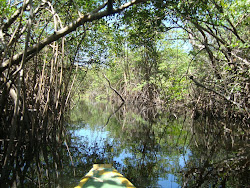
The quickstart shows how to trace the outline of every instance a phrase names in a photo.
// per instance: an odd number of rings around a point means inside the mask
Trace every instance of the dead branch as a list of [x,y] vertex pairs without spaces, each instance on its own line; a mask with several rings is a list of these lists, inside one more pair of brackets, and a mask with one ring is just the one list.
[[124,98],[120,95],[118,91],[112,87],[110,81],[106,76],[107,75],[103,74],[104,78],[108,81],[109,87],[119,96],[123,103],[125,102]]
[[208,87],[199,82],[195,79],[194,78],[193,76],[189,76],[189,77],[196,85],[205,89],[214,93],[227,101],[237,106],[240,110],[245,111],[249,114],[249,110],[246,106],[244,110],[242,106],[239,102],[238,104],[237,102],[232,100],[228,97],[216,91],[215,90]]

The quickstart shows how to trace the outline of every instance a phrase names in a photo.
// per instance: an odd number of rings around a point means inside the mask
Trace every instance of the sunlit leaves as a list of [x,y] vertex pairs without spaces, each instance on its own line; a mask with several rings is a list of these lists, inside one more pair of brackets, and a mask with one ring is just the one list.
[[14,12],[15,12],[16,8],[17,7],[9,5],[6,0],[1,0],[0,3],[0,13],[1,17],[0,24],[2,21],[6,21],[5,19],[9,18]]

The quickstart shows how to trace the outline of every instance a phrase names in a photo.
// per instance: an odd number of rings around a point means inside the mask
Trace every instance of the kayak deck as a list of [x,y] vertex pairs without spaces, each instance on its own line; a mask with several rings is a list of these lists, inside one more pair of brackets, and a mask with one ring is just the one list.
[[92,169],[88,172],[80,182],[78,186],[74,187],[77,188],[135,188],[135,186],[127,179],[121,174],[110,164],[94,164]]

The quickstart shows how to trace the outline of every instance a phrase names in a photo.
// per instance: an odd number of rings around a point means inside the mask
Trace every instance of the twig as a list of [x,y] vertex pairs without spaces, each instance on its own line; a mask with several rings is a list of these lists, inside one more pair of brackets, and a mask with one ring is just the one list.
[[119,96],[123,103],[125,102],[124,98],[120,95],[118,91],[112,87],[110,82],[108,78],[107,78],[105,74],[103,74],[104,78],[108,81],[109,87]]
[[195,80],[193,76],[189,76],[190,79],[198,86],[203,88],[216,94],[224,99],[229,102],[235,105],[241,110],[246,111],[249,116],[249,111],[247,107],[246,106],[244,110],[242,107],[241,107],[242,105],[241,104],[234,101],[222,94],[218,92],[213,89],[207,87],[201,83],[196,80]]

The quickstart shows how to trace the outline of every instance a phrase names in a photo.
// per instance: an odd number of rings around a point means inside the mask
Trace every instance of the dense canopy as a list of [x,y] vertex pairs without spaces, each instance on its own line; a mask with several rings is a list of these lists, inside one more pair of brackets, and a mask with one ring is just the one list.
[[[49,163],[50,158],[47,154],[52,151],[56,151],[60,144],[64,143],[65,120],[66,114],[76,97],[81,95],[97,100],[106,99],[120,105],[120,101],[136,105],[158,105],[178,110],[181,106],[191,109],[193,118],[203,115],[211,115],[218,118],[232,119],[242,121],[249,129],[250,107],[250,92],[249,29],[250,16],[249,1],[245,0],[99,0],[40,0],[2,0],[0,5],[0,134],[0,181],[3,186],[12,185],[16,176],[20,177],[20,182],[24,182],[25,173],[28,169],[29,164],[23,161],[29,161],[38,157],[35,151],[42,150],[44,162]],[[43,148],[42,145],[50,145],[52,148]],[[24,167],[17,173],[17,166]]]

